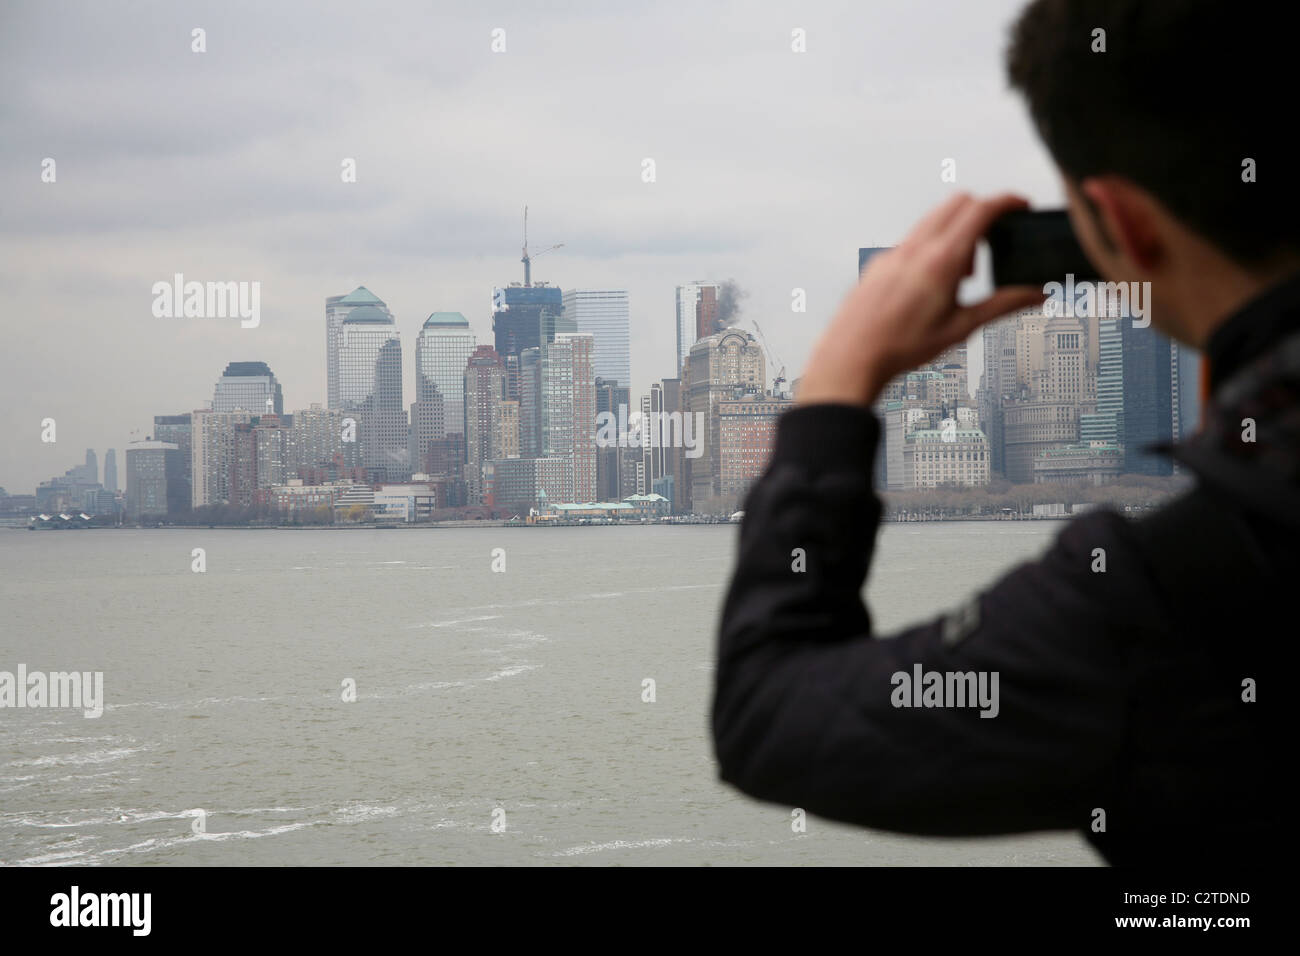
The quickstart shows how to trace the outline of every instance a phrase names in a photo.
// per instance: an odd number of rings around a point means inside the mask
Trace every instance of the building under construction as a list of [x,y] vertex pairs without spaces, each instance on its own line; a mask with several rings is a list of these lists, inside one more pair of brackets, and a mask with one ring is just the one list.
[[520,355],[524,350],[554,341],[557,332],[577,331],[575,322],[565,319],[562,290],[543,282],[533,283],[531,279],[531,260],[564,245],[556,244],[531,257],[527,247],[527,208],[525,208],[524,227],[524,241],[521,261],[524,266],[524,282],[495,288],[493,295],[493,319],[494,347],[505,366],[507,398],[516,400],[520,399]]

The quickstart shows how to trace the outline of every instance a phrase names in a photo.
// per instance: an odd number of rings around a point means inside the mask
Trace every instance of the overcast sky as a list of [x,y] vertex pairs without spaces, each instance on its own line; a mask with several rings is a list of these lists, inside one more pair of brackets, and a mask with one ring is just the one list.
[[[392,308],[402,337],[407,404],[413,397],[413,349],[422,321],[433,311],[464,312],[482,343],[491,344],[490,289],[521,278],[522,208],[530,205],[530,247],[566,244],[534,263],[534,277],[565,287],[630,290],[633,394],[674,371],[674,285],[685,280],[734,278],[746,292],[740,325],[758,320],[792,380],[839,299],[853,282],[859,245],[891,245],[925,210],[957,188],[980,192],[1013,188],[1037,204],[1061,204],[1060,184],[1002,70],[1007,31],[1021,0],[874,0],[870,2],[420,2],[7,3],[0,7],[0,277],[4,284],[0,485],[17,495],[82,460],[85,448],[117,447],[123,482],[122,448],[150,433],[153,416],[203,408],[228,361],[265,360],[283,385],[286,412],[325,400],[324,299],[365,284]],[[151,286],[180,272],[189,280],[260,281],[262,324],[247,330],[235,319],[155,319]],[[807,313],[791,312],[791,289],[807,289]],[[956,159],[957,185],[940,182],[941,162]],[[57,420],[57,443],[40,442],[43,418]],[[341,182],[341,161],[356,158],[357,183]],[[56,160],[57,182],[40,181],[45,157]],[[206,30],[206,53],[190,50],[195,27]],[[806,54],[790,50],[795,28],[806,30]],[[493,29],[505,30],[506,52],[491,52]],[[642,182],[644,158],[655,160],[657,182]]]

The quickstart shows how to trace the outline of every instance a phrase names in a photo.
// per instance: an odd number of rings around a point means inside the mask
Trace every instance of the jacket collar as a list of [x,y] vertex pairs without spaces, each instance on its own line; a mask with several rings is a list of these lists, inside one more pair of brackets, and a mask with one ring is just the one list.
[[1221,385],[1285,338],[1300,331],[1300,272],[1272,286],[1250,301],[1215,329],[1206,344],[1206,354],[1209,360],[1210,392],[1215,394]]

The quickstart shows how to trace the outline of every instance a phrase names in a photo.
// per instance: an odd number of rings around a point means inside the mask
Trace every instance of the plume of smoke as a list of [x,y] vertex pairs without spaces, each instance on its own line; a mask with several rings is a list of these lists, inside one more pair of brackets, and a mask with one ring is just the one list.
[[740,288],[734,279],[726,279],[718,285],[714,332],[720,332],[734,325],[740,311],[740,301],[749,295],[744,289]]

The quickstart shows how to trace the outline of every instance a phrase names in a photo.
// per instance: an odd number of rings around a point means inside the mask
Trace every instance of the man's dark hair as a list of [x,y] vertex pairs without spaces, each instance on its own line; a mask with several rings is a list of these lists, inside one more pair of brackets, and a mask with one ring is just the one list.
[[[1113,174],[1125,177],[1154,195],[1174,216],[1234,260],[1247,267],[1265,266],[1300,249],[1296,180],[1300,167],[1282,146],[1282,130],[1295,128],[1292,83],[1281,83],[1283,68],[1294,68],[1297,56],[1285,50],[1290,31],[1280,13],[1287,5],[1260,5],[1211,0],[1034,0],[1014,26],[1007,60],[1011,85],[1025,94],[1035,124],[1060,169],[1075,182],[1092,175]],[[1256,182],[1243,182],[1244,160],[1254,159]],[[1104,53],[1099,47],[1098,29],[1104,30]]]

